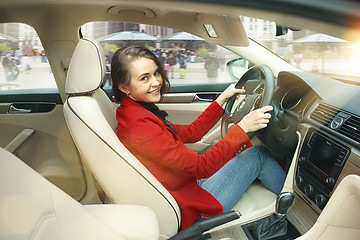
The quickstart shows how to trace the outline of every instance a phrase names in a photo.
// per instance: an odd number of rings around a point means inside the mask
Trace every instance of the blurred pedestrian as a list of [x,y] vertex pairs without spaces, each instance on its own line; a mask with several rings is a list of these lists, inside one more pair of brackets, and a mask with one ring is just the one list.
[[167,61],[169,65],[169,72],[170,70],[169,76],[170,74],[171,72],[171,78],[174,78],[174,72],[175,66],[177,62],[176,63],[176,59],[173,53],[170,53],[169,57],[168,57]]
[[163,67],[164,65],[164,63],[166,59],[166,57],[164,57],[163,52],[162,54],[161,50],[158,49],[156,52],[156,56],[157,56],[159,60],[162,65]]
[[26,55],[22,58],[22,62],[25,67],[22,73],[26,73],[28,74],[31,69],[32,69],[29,63],[29,60],[27,55]]
[[37,54],[37,51],[34,49],[32,50],[33,62],[37,61],[36,60]]
[[170,68],[170,66],[167,60],[165,60],[164,65],[165,76],[166,75],[168,78],[168,72]]
[[114,53],[114,50],[112,49],[109,50],[109,51],[108,57],[110,64]]
[[5,77],[7,81],[11,81],[16,80],[19,74],[19,70],[16,63],[17,59],[16,59],[13,57],[11,52],[6,52],[4,57],[2,60],[2,65],[5,72]]
[[40,54],[41,58],[41,62],[46,63],[47,63],[47,58],[44,50],[42,50]]
[[185,56],[184,55],[180,55],[179,66],[180,64],[180,79],[184,79],[186,74],[187,63],[185,59]]
[[15,56],[18,61],[18,64],[21,64],[22,57],[23,55],[23,51],[22,50],[18,48],[15,52]]
[[215,53],[210,51],[206,59],[205,64],[204,66],[207,72],[207,77],[210,78],[217,78],[218,76],[218,70],[220,67],[220,62],[219,58],[217,58]]
[[108,55],[105,55],[105,61],[106,71],[102,84],[101,88],[102,87],[106,86],[110,86],[112,85],[111,76],[111,63],[110,59]]

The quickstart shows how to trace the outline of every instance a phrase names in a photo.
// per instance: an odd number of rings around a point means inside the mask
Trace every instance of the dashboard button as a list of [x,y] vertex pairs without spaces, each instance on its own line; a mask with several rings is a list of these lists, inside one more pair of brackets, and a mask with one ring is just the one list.
[[331,177],[327,177],[329,178],[326,178],[326,184],[329,186],[333,186],[335,182],[335,179]]
[[306,162],[306,158],[304,156],[300,156],[302,157],[299,157],[299,162],[302,163]]
[[315,198],[315,202],[319,207],[323,207],[323,206],[325,203],[326,199],[324,195],[322,194],[318,194],[318,196],[317,194]]
[[303,185],[304,181],[303,177],[299,175],[299,177],[298,175],[295,179],[295,182],[298,187],[301,187]]
[[306,185],[304,190],[306,195],[309,196],[311,196],[314,192],[314,188],[311,184],[307,184],[309,185]]

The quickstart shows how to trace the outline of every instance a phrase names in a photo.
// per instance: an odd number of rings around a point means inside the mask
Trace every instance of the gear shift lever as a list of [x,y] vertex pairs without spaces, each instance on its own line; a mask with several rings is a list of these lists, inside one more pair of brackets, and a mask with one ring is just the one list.
[[287,211],[292,204],[294,199],[294,195],[289,192],[281,192],[277,198],[275,209],[275,214],[271,215],[260,222],[254,226],[253,231],[254,235],[255,235],[257,240],[262,240],[269,239],[286,235],[288,230],[286,218],[285,215]]
[[285,215],[287,211],[292,204],[294,200],[294,196],[292,193],[288,192],[283,192],[278,195],[275,208],[275,214],[280,215],[280,216]]

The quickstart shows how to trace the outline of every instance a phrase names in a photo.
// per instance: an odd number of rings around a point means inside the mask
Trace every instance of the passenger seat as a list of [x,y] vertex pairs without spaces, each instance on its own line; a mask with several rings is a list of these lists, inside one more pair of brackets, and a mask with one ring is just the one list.
[[118,205],[114,204],[110,205],[99,205],[83,206],[44,178],[24,163],[18,158],[4,149],[0,148],[0,239],[13,240],[31,239],[36,240],[76,240],[97,240],[101,239],[112,240],[135,240],[142,239],[155,240],[159,238],[159,233],[158,224],[155,213],[149,208],[140,206]]

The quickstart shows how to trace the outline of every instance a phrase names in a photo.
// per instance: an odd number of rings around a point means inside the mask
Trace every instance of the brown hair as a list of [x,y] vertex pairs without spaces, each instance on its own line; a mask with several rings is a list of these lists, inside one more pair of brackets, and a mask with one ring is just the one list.
[[111,64],[111,68],[112,88],[114,96],[116,102],[120,102],[126,94],[119,90],[118,86],[119,84],[124,87],[128,85],[130,81],[130,67],[134,60],[141,58],[145,58],[153,60],[158,67],[163,80],[163,83],[161,87],[160,92],[161,96],[169,91],[170,85],[169,81],[166,75],[162,65],[158,59],[150,50],[145,47],[139,46],[127,46],[117,50],[114,54],[112,60]]

